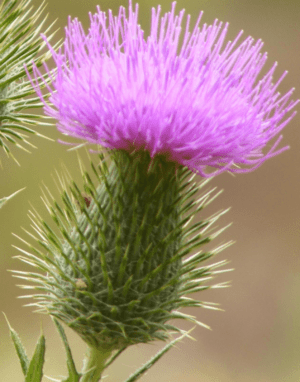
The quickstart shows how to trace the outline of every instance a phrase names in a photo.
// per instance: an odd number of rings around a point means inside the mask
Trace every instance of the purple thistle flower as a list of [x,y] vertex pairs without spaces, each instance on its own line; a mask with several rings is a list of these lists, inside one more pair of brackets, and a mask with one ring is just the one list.
[[[290,112],[298,102],[291,100],[293,89],[281,96],[277,89],[287,72],[282,75],[276,83],[272,83],[276,62],[262,79],[257,78],[267,59],[266,53],[260,53],[263,43],[248,36],[239,46],[240,32],[234,41],[224,44],[228,25],[216,20],[213,25],[203,25],[200,29],[201,12],[192,33],[189,32],[190,15],[188,16],[182,44],[180,40],[184,10],[175,16],[175,1],[170,12],[160,17],[160,7],[152,10],[151,33],[146,40],[143,31],[138,23],[138,4],[133,11],[130,0],[127,18],[125,8],[121,7],[116,18],[108,11],[108,17],[98,6],[96,15],[90,14],[91,26],[86,35],[79,20],[69,20],[63,51],[56,53],[48,43],[58,70],[55,75],[46,67],[53,80],[49,105],[45,100],[37,83],[33,84],[44,103],[44,113],[58,120],[57,127],[62,133],[113,149],[134,150],[147,150],[152,157],[161,154],[171,161],[187,167],[202,176],[211,176],[225,171],[236,172],[247,172],[259,167],[265,160],[285,151],[288,147],[277,149],[282,137],[279,133],[296,114]],[[42,75],[35,67],[35,80]],[[206,166],[218,169],[212,173]]]

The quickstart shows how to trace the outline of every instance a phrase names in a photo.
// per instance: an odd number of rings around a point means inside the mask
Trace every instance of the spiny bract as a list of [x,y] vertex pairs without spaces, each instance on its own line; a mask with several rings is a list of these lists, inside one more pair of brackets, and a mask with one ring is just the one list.
[[[19,257],[24,261],[42,270],[44,274],[28,272],[16,272],[18,276],[34,283],[30,288],[40,290],[41,294],[32,295],[37,301],[34,305],[60,319],[72,328],[91,346],[101,349],[118,349],[132,344],[167,339],[170,331],[181,331],[167,321],[177,318],[184,318],[199,323],[192,317],[178,311],[182,307],[196,306],[214,308],[213,304],[187,299],[184,295],[210,288],[204,283],[214,275],[215,269],[224,265],[225,261],[200,267],[196,267],[202,262],[210,258],[229,244],[224,245],[210,252],[201,251],[186,258],[194,249],[207,243],[222,231],[209,234],[204,233],[225,211],[190,226],[193,216],[214,198],[212,191],[204,193],[196,202],[192,197],[207,181],[197,185],[186,178],[192,174],[188,169],[170,163],[162,156],[158,156],[153,160],[147,151],[128,154],[122,150],[109,151],[112,160],[109,170],[101,155],[99,167],[91,166],[97,181],[92,181],[88,173],[84,173],[84,194],[73,181],[69,192],[62,193],[63,208],[55,200],[45,202],[59,230],[59,235],[36,214],[34,226],[39,236],[35,239],[48,253],[43,252],[28,244],[34,254],[23,251],[26,255]],[[195,206],[194,212],[188,212]],[[225,286],[220,284],[213,287]]]

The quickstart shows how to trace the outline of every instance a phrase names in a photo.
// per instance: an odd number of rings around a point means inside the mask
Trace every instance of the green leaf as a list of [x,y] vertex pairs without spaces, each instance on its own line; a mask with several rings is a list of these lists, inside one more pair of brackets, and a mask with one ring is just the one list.
[[68,342],[66,335],[62,326],[58,321],[57,319],[53,318],[53,320],[59,333],[65,348],[67,357],[67,366],[69,374],[68,378],[63,380],[62,382],[79,382],[81,376],[82,375],[77,372],[70,348]]
[[29,361],[27,356],[26,351],[16,331],[11,327],[9,322],[5,314],[3,313],[9,327],[11,337],[15,347],[18,356],[20,361],[22,370],[24,375],[26,376],[28,369],[29,365]]
[[168,344],[144,365],[135,372],[125,381],[123,382],[132,382],[136,381],[146,372],[162,357],[165,353],[171,349],[174,345],[185,337],[189,334],[191,330],[187,332],[186,332],[181,336],[172,341]]
[[42,334],[38,340],[34,353],[29,365],[27,374],[26,375],[25,382],[40,382],[42,381],[43,373],[43,369],[45,353],[45,338]]
[[13,197],[20,192],[26,188],[22,188],[24,189],[21,189],[15,192],[9,196],[7,197],[3,197],[5,198],[0,199],[0,208],[2,208],[5,203]]
[[25,377],[25,382],[42,382],[43,373],[42,371],[44,362],[45,350],[45,339],[43,335],[41,335],[38,341],[32,358],[30,362],[26,353],[26,351],[16,331],[11,327],[7,318],[4,313],[3,313],[9,327],[10,333],[12,339],[18,356],[20,361],[22,370]]

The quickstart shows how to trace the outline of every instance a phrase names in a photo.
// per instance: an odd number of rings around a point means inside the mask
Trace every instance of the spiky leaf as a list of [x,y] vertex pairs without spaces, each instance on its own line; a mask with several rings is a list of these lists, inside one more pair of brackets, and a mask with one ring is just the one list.
[[[49,52],[41,54],[41,50],[45,47],[45,43],[40,36],[41,31],[48,32],[53,24],[45,30],[43,29],[47,17],[40,19],[45,7],[44,1],[35,12],[31,12],[30,4],[32,0],[3,0],[0,6],[0,145],[6,153],[16,160],[11,152],[11,145],[25,149],[21,144],[24,143],[33,146],[27,140],[27,133],[44,136],[38,132],[36,132],[30,127],[39,122],[40,126],[49,124],[40,120],[41,117],[35,114],[24,113],[24,109],[34,109],[41,108],[42,104],[36,94],[28,78],[24,65],[27,65],[27,73],[32,73],[32,61],[39,67],[50,56]],[[42,87],[51,80],[47,74],[41,84]]]
[[33,356],[28,367],[28,370],[26,375],[25,382],[41,382],[43,377],[43,369],[45,354],[45,338],[42,334],[39,338],[37,343],[35,349]]
[[24,377],[27,374],[29,365],[29,361],[25,348],[22,343],[17,333],[11,326],[5,314],[4,315],[6,320],[9,327],[11,337],[15,347],[21,366]]
[[21,365],[22,371],[25,377],[25,382],[41,382],[43,375],[43,369],[45,353],[45,339],[42,333],[36,345],[32,359],[29,361],[25,348],[20,339],[17,333],[11,326],[7,318],[4,314],[6,320],[9,327],[11,337],[13,342]]
[[69,374],[67,378],[62,381],[63,382],[79,382],[81,376],[82,375],[77,372],[69,344],[65,333],[61,324],[55,319],[53,319],[54,322],[56,326],[58,332],[61,338],[64,345],[66,351],[67,361],[67,366]]
[[175,346],[175,344],[182,340],[184,337],[188,336],[188,332],[184,332],[181,336],[172,341],[168,344],[153,357],[137,370],[127,379],[123,382],[135,382],[149,370],[162,356]]

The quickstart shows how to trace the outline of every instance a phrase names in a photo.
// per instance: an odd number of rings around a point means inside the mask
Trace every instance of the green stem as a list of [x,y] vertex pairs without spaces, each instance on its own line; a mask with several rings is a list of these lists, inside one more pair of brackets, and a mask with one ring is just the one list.
[[83,375],[79,382],[96,382],[100,381],[102,373],[104,369],[106,361],[110,356],[113,350],[98,350],[94,348],[88,347],[83,370]]

